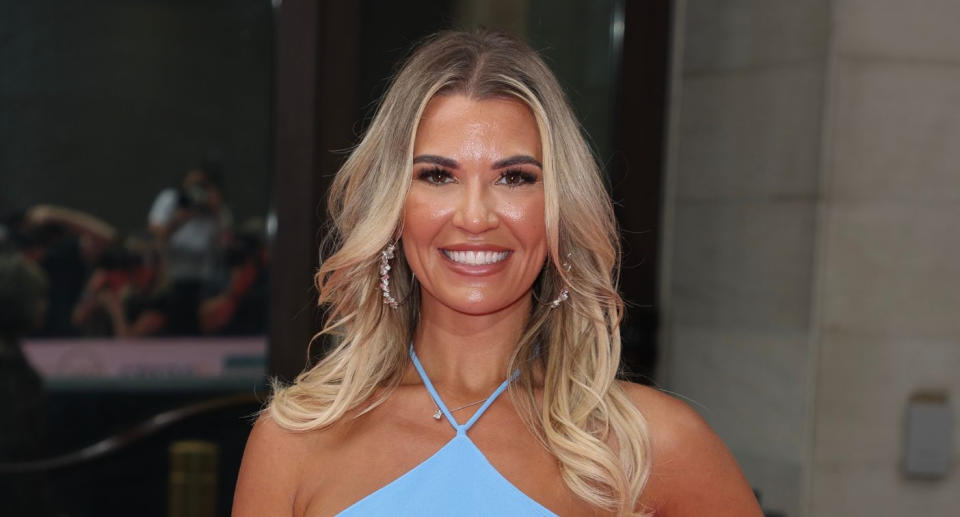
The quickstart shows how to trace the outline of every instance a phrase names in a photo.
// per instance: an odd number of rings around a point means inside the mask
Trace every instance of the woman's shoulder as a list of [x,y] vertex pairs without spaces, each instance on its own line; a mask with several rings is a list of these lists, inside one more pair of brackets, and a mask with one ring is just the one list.
[[627,396],[644,417],[655,461],[670,458],[672,463],[676,463],[676,457],[680,455],[688,456],[696,450],[695,456],[711,455],[726,452],[726,447],[702,416],[686,402],[675,396],[654,387],[622,381],[619,383]]
[[266,411],[260,415],[248,436],[235,489],[232,514],[236,517],[262,515],[293,516],[295,497],[298,485],[301,466],[297,464],[297,458],[303,455],[298,453],[304,446],[304,438],[283,428]]
[[620,385],[629,399],[642,413],[647,423],[650,432],[659,435],[661,439],[674,438],[680,435],[686,438],[704,439],[714,435],[713,431],[697,411],[680,398],[655,387],[624,381],[619,381]]
[[643,499],[646,504],[657,509],[656,515],[760,515],[760,510],[752,491],[733,456],[720,438],[696,410],[679,398],[656,388],[627,382],[620,382],[624,392],[645,418],[650,444],[651,470]]
[[300,487],[306,459],[310,458],[322,433],[317,431],[292,431],[280,425],[267,410],[258,417],[249,435],[244,451],[235,492],[233,513],[234,517],[251,516],[295,515],[296,499]]
[[247,448],[255,448],[264,447],[276,453],[287,452],[298,452],[309,447],[316,439],[316,434],[309,431],[305,432],[292,430],[280,424],[268,408],[260,414],[252,427],[247,443]]

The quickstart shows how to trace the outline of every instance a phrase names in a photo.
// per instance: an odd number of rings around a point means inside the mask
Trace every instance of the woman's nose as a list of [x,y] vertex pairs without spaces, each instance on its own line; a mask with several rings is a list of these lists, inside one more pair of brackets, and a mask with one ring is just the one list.
[[494,206],[492,193],[488,191],[489,187],[478,182],[471,182],[466,185],[461,194],[453,220],[454,225],[470,233],[480,233],[496,228],[500,223]]

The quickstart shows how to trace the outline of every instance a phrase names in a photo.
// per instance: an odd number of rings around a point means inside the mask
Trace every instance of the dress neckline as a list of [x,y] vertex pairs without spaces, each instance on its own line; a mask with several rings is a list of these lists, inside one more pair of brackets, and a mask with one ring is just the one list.
[[427,390],[434,401],[452,427],[456,430],[457,435],[465,434],[476,422],[489,407],[519,374],[519,370],[515,370],[508,378],[504,380],[464,424],[459,424],[449,410],[432,383],[429,377],[425,371],[417,355],[411,342],[409,352],[411,359]]

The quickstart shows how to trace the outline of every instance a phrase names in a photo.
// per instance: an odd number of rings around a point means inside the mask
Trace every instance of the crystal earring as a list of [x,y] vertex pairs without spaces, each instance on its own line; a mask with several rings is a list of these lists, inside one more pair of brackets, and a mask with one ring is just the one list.
[[[550,309],[556,309],[562,302],[566,301],[569,297],[569,289],[565,284],[558,297],[549,303]],[[566,261],[561,264],[568,273],[571,269],[571,265]],[[567,255],[568,261],[571,256],[571,253]]]
[[389,262],[394,257],[395,243],[391,243],[381,252],[380,265],[379,269],[380,277],[380,289],[384,298],[383,303],[390,305],[393,309],[397,309],[398,305],[398,301],[390,294],[390,285],[389,272],[391,269]]
[[551,309],[556,309],[561,303],[569,298],[569,293],[568,288],[564,287],[561,291],[558,297],[549,304]]

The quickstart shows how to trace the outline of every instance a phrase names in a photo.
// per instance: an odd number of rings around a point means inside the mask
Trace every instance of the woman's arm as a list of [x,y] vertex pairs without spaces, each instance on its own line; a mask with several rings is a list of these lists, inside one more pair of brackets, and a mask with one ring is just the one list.
[[235,491],[232,512],[233,517],[291,517],[295,515],[295,499],[300,480],[301,462],[305,457],[302,436],[281,428],[265,412],[256,422],[246,444]]
[[682,401],[652,388],[624,383],[625,390],[646,418],[651,438],[652,456],[652,469],[641,502],[658,517],[688,517],[709,515],[716,517],[762,517],[762,512],[751,488],[729,450],[699,414]]

